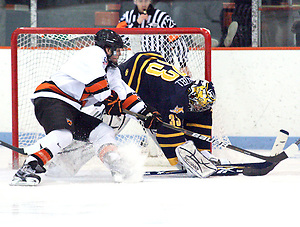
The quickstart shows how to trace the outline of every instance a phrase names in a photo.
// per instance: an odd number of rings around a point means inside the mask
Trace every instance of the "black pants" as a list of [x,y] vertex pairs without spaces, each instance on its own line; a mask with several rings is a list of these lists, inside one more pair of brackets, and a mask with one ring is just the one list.
[[47,134],[54,130],[63,129],[67,129],[71,131],[74,139],[83,141],[87,141],[92,130],[94,130],[102,121],[99,119],[86,114],[76,109],[76,108],[65,102],[54,98],[41,97],[34,100],[35,112],[36,117],[40,124],[44,129]]

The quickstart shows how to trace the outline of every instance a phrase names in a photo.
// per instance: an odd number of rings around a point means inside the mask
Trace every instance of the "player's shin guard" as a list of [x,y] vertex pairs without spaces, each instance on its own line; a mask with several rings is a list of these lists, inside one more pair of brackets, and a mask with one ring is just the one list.
[[58,130],[54,130],[49,133],[44,137],[38,140],[37,142],[30,146],[24,148],[25,153],[30,154],[34,154],[38,152],[42,149],[45,148],[49,148],[47,149],[51,150],[52,154],[55,155],[68,145],[72,143],[73,139],[73,135],[72,134],[69,130],[65,129],[62,129]]

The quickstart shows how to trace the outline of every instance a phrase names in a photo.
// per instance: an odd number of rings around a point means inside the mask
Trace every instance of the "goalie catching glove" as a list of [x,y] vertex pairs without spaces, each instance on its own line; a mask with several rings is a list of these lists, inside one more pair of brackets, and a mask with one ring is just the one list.
[[121,101],[118,95],[115,91],[112,90],[111,93],[111,95],[109,96],[102,102],[105,106],[106,113],[109,115],[115,115],[120,116],[122,113],[122,106]]
[[163,121],[162,122],[162,117],[160,113],[154,108],[149,106],[145,107],[147,108],[142,109],[139,113],[145,116],[146,118],[147,119],[143,120],[144,122],[144,127],[150,129],[157,129],[161,126]]

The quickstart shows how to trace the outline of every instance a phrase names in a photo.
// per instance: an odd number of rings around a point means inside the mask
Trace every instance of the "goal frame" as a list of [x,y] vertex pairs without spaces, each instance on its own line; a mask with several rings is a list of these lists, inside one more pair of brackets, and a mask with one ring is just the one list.
[[[17,53],[18,49],[18,35],[23,34],[90,34],[96,34],[100,30],[105,28],[52,28],[40,27],[30,28],[24,27],[22,28],[18,28],[12,33],[11,40],[11,66],[12,98],[12,145],[18,147],[19,147],[19,132],[18,121],[19,117],[18,106],[18,57]],[[138,28],[107,28],[121,34],[164,34],[202,34],[205,40],[204,53],[204,74],[206,80],[211,81],[211,38],[210,31],[204,28]],[[19,155],[16,151],[12,151],[12,168],[15,169],[19,168]]]

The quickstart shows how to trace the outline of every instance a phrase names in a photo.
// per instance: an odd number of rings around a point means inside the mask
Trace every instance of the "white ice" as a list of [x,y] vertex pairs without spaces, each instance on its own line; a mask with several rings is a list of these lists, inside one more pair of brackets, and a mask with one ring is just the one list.
[[110,173],[100,164],[92,170],[84,167],[75,177],[67,178],[51,178],[43,175],[41,185],[33,187],[18,187],[9,186],[10,181],[16,170],[12,170],[9,164],[11,156],[10,151],[0,147],[0,226],[58,226],[128,226],[220,226],[299,226],[300,220],[298,207],[300,203],[300,158],[295,158],[282,161],[275,169],[266,176],[254,177],[248,177],[241,175],[235,176],[211,177],[206,179],[192,178],[184,176],[154,176],[144,177],[144,181],[140,183],[113,183]]

